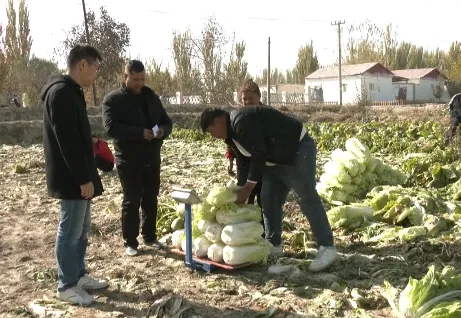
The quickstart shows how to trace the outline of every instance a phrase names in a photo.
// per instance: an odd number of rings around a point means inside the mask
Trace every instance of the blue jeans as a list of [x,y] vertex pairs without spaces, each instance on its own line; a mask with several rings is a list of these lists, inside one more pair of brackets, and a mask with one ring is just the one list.
[[323,205],[316,190],[316,144],[310,136],[305,136],[299,143],[298,153],[295,166],[286,166],[278,165],[271,167],[267,166],[263,178],[261,195],[265,227],[265,237],[275,246],[280,245],[281,241],[283,212],[283,206],[289,191],[293,190],[297,198],[297,201],[303,213],[307,218],[312,230],[318,246],[334,246],[332,231]]
[[56,242],[56,256],[58,271],[58,290],[63,291],[76,285],[79,279],[87,273],[85,266],[85,256],[88,242],[87,235],[90,229],[91,217],[91,204],[89,200],[62,200],[61,205],[60,220]]

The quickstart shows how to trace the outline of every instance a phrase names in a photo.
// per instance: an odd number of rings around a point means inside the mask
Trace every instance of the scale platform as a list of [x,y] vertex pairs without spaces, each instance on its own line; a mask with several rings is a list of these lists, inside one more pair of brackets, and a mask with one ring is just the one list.
[[[193,256],[193,259],[195,267],[199,267],[206,271],[206,272],[210,272],[213,270],[220,268],[229,271],[231,271],[239,269],[248,267],[253,265],[255,264],[250,263],[246,263],[238,265],[231,265],[220,263],[214,262],[208,259],[196,257],[197,256]],[[171,252],[178,255],[185,256],[187,256],[185,252],[179,249],[171,249],[170,252]]]

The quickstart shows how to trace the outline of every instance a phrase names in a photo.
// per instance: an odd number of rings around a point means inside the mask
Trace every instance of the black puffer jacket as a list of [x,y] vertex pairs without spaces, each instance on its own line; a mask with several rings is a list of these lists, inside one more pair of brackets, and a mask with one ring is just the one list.
[[48,191],[51,197],[59,199],[70,200],[82,199],[80,186],[91,181],[94,185],[94,196],[102,195],[103,187],[96,166],[94,158],[91,130],[87,113],[83,90],[72,78],[66,75],[58,75],[50,78],[49,82],[43,87],[41,98],[44,103],[43,119],[44,123],[43,141],[44,147],[46,176]]
[[228,118],[228,137],[225,143],[232,144],[234,139],[247,151],[251,154],[251,158],[248,176],[248,180],[255,181],[260,181],[262,177],[266,161],[280,165],[294,166],[296,162],[298,151],[300,138],[303,126],[301,122],[294,118],[284,114],[272,107],[266,106],[245,106],[237,109],[231,112]]
[[[108,135],[114,139],[115,160],[118,165],[123,164],[137,165],[150,164],[158,164],[160,160],[160,153],[163,140],[171,134],[172,130],[172,122],[170,118],[167,114],[158,96],[149,87],[144,87],[140,95],[135,95],[123,86],[121,88],[114,91],[105,96],[103,103],[103,115],[104,125]],[[164,135],[162,139],[153,139],[149,141],[145,140],[143,136],[143,131],[149,126],[156,126],[162,127],[164,131]],[[148,119],[142,108],[147,105]]]
[[461,118],[461,93],[458,93],[453,96],[448,105],[451,117],[456,117]]

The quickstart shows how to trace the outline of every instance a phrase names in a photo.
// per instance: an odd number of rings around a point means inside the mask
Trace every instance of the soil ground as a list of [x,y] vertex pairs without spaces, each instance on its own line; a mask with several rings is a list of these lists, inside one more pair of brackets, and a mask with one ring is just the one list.
[[[32,317],[31,302],[55,312],[48,312],[49,317],[152,317],[159,306],[156,302],[164,296],[171,301],[162,308],[166,311],[174,300],[185,310],[181,317],[329,317],[359,317],[349,291],[356,287],[367,298],[360,306],[375,317],[390,317],[391,313],[386,300],[381,296],[383,280],[388,279],[394,286],[405,287],[409,276],[419,278],[426,273],[428,264],[443,263],[460,267],[461,248],[448,242],[422,242],[413,244],[366,246],[353,236],[336,233],[336,241],[341,257],[328,271],[320,274],[310,273],[306,268],[314,255],[310,249],[301,249],[287,246],[287,258],[281,261],[296,264],[296,269],[282,275],[268,274],[268,266],[276,262],[271,259],[268,265],[257,265],[234,272],[218,271],[208,274],[191,271],[184,266],[183,259],[168,252],[160,252],[143,245],[140,256],[132,258],[125,257],[120,237],[120,209],[121,191],[116,171],[101,175],[106,190],[104,196],[94,199],[92,224],[87,257],[87,266],[92,275],[110,280],[109,289],[97,293],[97,303],[90,307],[70,306],[55,300],[56,272],[54,247],[59,214],[58,201],[47,197],[44,170],[43,150],[39,142],[41,130],[40,111],[0,110],[0,217],[2,221],[0,227],[0,317]],[[164,143],[161,200],[166,202],[173,183],[200,189],[214,182],[226,180],[223,155],[224,147],[217,143],[197,142],[191,145],[179,140],[170,140]],[[399,120],[403,118],[447,120],[440,106],[410,110],[395,110],[371,114],[379,119]],[[295,230],[308,233],[308,242],[312,239],[306,222],[295,203],[287,202],[285,212],[285,233],[291,233]],[[350,121],[362,115],[355,111],[309,113],[295,110],[296,114],[313,121],[340,120]],[[199,114],[199,109],[187,114],[182,109],[168,109],[172,116],[190,123],[190,118]],[[97,126],[99,109],[88,109],[94,125]]]

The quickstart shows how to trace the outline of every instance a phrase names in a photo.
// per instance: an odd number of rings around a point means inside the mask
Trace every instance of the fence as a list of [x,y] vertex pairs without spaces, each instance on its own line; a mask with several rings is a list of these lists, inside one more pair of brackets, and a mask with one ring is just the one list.
[[[318,105],[335,106],[340,104],[336,101],[318,101],[310,99],[309,102],[308,94],[298,93],[292,93],[283,92],[279,93],[271,93],[270,98],[270,104],[274,106],[295,106]],[[186,95],[181,92],[177,92],[173,95],[160,95],[161,100],[164,105],[205,105],[210,104],[212,94],[208,93],[204,96],[200,95]],[[441,104],[441,102],[436,100],[416,101],[404,101],[393,100],[391,101],[370,101],[368,106],[390,106],[417,105],[431,103]],[[0,103],[3,107],[8,106],[15,106],[13,103],[13,97],[18,97],[14,95],[4,95]],[[239,93],[233,92],[233,101],[228,101],[228,104],[237,105],[241,103]],[[263,104],[267,104],[267,93],[263,92],[261,100]],[[25,97],[17,99],[25,107],[29,107],[24,103]],[[354,104],[344,103],[343,106],[350,106]]]
[[[313,101],[309,101],[308,94],[298,93],[292,93],[283,92],[279,93],[270,93],[270,104],[274,106],[321,105],[329,105],[334,106],[340,104],[336,101]],[[160,96],[161,100],[164,105],[202,105],[210,103],[210,93],[207,93],[205,97],[200,95],[185,95],[180,92],[176,92],[176,94],[172,96]],[[398,100],[393,100],[391,101],[370,101],[369,106],[390,106],[413,105],[432,103],[436,103],[440,104],[441,103],[435,100],[407,101],[403,102]],[[239,94],[236,92],[233,93],[233,99],[232,103],[236,105],[241,103]],[[266,92],[263,92],[261,100],[263,104],[267,104],[267,96]],[[346,103],[344,106],[352,106],[353,104]]]

